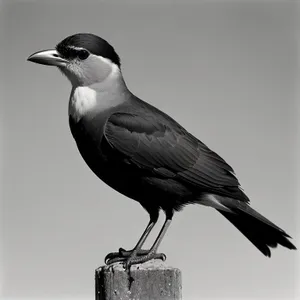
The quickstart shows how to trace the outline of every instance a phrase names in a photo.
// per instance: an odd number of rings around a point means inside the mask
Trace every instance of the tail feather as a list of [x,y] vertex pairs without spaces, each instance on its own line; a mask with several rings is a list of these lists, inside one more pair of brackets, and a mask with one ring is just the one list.
[[[289,249],[296,249],[296,247],[287,239],[291,237],[284,231],[264,217],[254,210],[248,204],[244,203],[239,203],[239,201],[233,200],[227,198],[228,200],[221,203],[230,208],[232,212],[218,209],[217,210],[227,219],[242,233],[266,256],[270,257],[271,255],[270,247],[275,248],[279,244]],[[225,202],[231,200],[230,206]]]

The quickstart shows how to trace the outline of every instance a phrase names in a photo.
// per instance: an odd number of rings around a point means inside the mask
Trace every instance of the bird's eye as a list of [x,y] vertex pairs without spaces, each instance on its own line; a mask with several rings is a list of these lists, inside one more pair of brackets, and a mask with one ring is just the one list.
[[86,50],[81,50],[79,51],[78,52],[78,58],[82,60],[86,60],[84,59],[88,58],[89,54],[90,53]]

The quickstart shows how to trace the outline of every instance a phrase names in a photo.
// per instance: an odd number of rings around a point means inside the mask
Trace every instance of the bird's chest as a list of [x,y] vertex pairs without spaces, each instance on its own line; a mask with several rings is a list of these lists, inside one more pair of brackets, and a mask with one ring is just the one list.
[[72,90],[70,97],[69,104],[69,116],[76,122],[77,122],[83,117],[89,113],[96,109],[97,102],[97,98],[96,91],[89,87],[76,87],[76,88]]
[[77,121],[70,114],[69,119],[69,123],[71,132],[76,142],[79,151],[81,155],[90,168],[99,176],[99,172],[100,172],[105,162],[105,155],[102,149],[102,143],[104,126],[105,120],[99,116],[96,118],[91,119],[84,117]]
[[116,165],[110,158],[110,154],[109,153],[111,150],[103,134],[106,118],[98,115],[96,117],[90,120],[84,117],[79,122],[75,122],[70,115],[69,119],[69,123],[72,134],[76,142],[79,151],[82,157],[91,170],[104,182],[115,189],[124,194],[127,189],[126,181],[127,177]]
[[100,172],[103,168],[103,165],[106,161],[105,151],[103,149],[103,136],[105,124],[111,112],[111,109],[103,109],[103,103],[96,103],[96,100],[99,100],[99,94],[97,99],[93,91],[88,88],[80,87],[71,93],[69,104],[69,123],[72,134],[76,142],[78,148],[83,158],[92,170],[100,177]]

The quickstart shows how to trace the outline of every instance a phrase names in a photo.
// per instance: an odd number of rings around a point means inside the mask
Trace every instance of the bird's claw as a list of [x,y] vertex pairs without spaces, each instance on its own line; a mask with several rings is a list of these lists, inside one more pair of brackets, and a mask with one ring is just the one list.
[[126,261],[127,258],[125,257],[116,257],[109,259],[105,261],[105,264],[108,265],[108,266],[118,262]]
[[148,253],[148,254],[141,256],[131,256],[124,260],[123,266],[125,270],[129,270],[132,265],[137,264],[143,263],[153,259],[160,259],[163,261],[167,260],[166,259],[166,255],[163,253]]
[[128,270],[132,265],[146,262],[152,259],[160,259],[163,261],[167,260],[166,259],[166,255],[163,253],[152,253],[152,254],[148,252],[148,254],[140,255],[132,255],[121,257],[120,256],[116,257],[108,258],[108,260],[106,256],[105,263],[107,265],[111,265],[118,262],[123,262],[123,265],[124,269]]
[[105,264],[112,259],[116,258],[120,257],[118,258],[126,257],[126,253],[129,252],[131,253],[131,251],[126,251],[125,249],[121,248],[120,247],[118,252],[112,252],[106,255],[105,259],[104,260]]
[[[132,254],[134,250],[126,250],[120,247],[118,252],[114,252],[107,254],[104,260],[105,262],[105,264],[110,264],[116,262],[122,261],[127,258]],[[144,250],[140,249],[136,254],[138,256],[143,256],[149,254],[149,251],[151,250]]]

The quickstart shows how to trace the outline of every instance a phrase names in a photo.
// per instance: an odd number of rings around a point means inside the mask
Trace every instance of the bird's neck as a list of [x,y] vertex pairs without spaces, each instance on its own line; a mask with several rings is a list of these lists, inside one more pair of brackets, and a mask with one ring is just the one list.
[[69,114],[76,123],[83,117],[89,115],[93,115],[94,113],[101,112],[108,110],[116,106],[120,105],[129,99],[130,92],[128,90],[120,70],[116,70],[111,72],[107,78],[101,82],[94,83],[88,86],[73,86],[70,97],[69,106]]
[[126,85],[121,71],[118,66],[117,66],[113,64],[112,67],[111,71],[105,79],[100,82],[92,83],[94,84],[89,85],[89,87],[94,89],[102,93],[121,93],[127,90],[127,86]]

